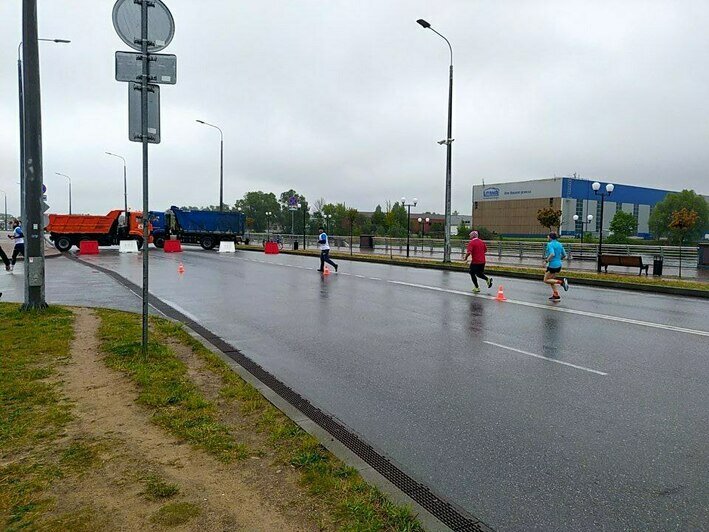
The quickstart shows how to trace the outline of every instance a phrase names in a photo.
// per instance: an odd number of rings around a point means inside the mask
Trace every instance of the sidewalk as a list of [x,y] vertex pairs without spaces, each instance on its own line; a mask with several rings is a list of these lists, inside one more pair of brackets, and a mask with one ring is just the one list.
[[[14,242],[6,237],[2,231],[0,234],[4,240],[0,240],[0,246],[4,251],[8,258],[11,258],[14,246]],[[45,240],[44,247],[45,257],[55,256],[61,253],[52,245]],[[17,259],[18,262],[25,260],[22,255],[19,255]]]

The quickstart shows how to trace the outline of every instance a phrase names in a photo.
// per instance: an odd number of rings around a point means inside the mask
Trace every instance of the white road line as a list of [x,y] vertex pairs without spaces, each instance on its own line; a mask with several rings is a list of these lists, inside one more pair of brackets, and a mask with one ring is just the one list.
[[[584,316],[653,328],[707,337],[709,337],[709,331],[698,330],[628,318],[560,307],[554,307],[542,304],[516,300],[507,299],[505,303],[537,308],[545,310],[565,313]],[[495,300],[495,296],[482,294],[475,295],[464,291],[448,289],[437,287],[399,281],[388,280],[389,283],[436,291],[487,299]]]
[[[598,313],[555,306],[518,300],[507,299],[505,303],[518,305],[545,310],[565,313],[630,324],[646,327],[706,337],[709,337],[709,331],[698,330],[622,317],[602,314]],[[491,300],[496,300],[495,296],[483,294],[473,294],[469,292],[432,286],[393,280],[384,280],[374,277],[369,277],[343,272],[339,275],[350,275],[359,278],[422,289],[454,294],[469,297],[483,298]],[[275,264],[290,267],[296,267],[288,264]],[[264,261],[253,260],[253,262],[264,263]]]
[[606,376],[607,373],[585,367],[550,358],[537,354],[522,350],[488,341],[483,341],[483,343],[518,353],[552,362],[599,375]]

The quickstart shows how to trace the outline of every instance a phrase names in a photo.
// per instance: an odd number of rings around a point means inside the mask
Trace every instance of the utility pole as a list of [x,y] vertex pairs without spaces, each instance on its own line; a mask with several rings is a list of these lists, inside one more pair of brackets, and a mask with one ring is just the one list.
[[41,101],[37,25],[37,0],[22,0],[23,18],[22,22],[23,34],[23,80],[24,154],[23,161],[26,202],[25,214],[26,226],[22,228],[25,236],[25,300],[21,310],[30,310],[46,308],[45,293],[45,279],[42,198],[43,177],[41,135]]

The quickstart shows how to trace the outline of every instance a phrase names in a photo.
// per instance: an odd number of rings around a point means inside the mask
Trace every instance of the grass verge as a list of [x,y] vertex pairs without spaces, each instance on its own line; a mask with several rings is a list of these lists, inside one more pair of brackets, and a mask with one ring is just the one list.
[[236,441],[224,424],[220,423],[214,405],[205,399],[188,377],[186,367],[165,344],[151,340],[147,354],[142,353],[141,338],[141,323],[138,315],[108,310],[98,310],[101,321],[99,332],[101,350],[107,354],[105,361],[109,367],[127,373],[139,386],[138,401],[153,409],[152,420],[172,434],[193,444],[225,462],[246,458],[250,450],[243,444]]
[[57,366],[69,358],[71,341],[73,337],[73,315],[64,309],[53,307],[43,311],[19,312],[19,305],[0,303],[0,337],[4,346],[0,359],[0,515],[0,528],[11,530],[34,528],[45,512],[52,507],[53,501],[45,494],[53,482],[74,471],[77,457],[92,454],[91,448],[74,441],[68,447],[60,445],[58,441],[71,418],[70,406],[62,399],[58,383],[53,381]]
[[153,323],[158,339],[164,342],[171,338],[189,346],[203,362],[205,367],[221,379],[220,397],[236,404],[246,418],[251,429],[264,434],[268,445],[276,452],[277,460],[284,464],[289,464],[299,470],[301,482],[305,489],[321,503],[333,517],[337,527],[342,530],[382,530],[415,531],[423,530],[408,508],[394,504],[376,488],[367,484],[354,469],[344,464],[263,397],[260,393],[226,365],[220,358],[187,333],[181,325],[156,318]]

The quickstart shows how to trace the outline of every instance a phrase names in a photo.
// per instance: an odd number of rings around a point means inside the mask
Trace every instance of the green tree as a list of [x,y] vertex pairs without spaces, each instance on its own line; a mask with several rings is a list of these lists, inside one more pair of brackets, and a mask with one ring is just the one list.
[[371,222],[374,226],[381,227],[386,229],[386,215],[383,213],[381,205],[377,205],[374,212],[371,217]]
[[629,236],[637,234],[637,221],[632,213],[617,210],[609,226],[610,231],[614,234],[608,238],[608,243],[625,243]]
[[471,231],[471,229],[461,221],[461,222],[457,228],[457,237],[460,238],[468,238]]
[[699,219],[699,214],[695,211],[684,208],[673,212],[670,224],[671,230],[677,234],[679,238],[680,247],[679,262],[679,276],[681,279],[682,259],[681,247],[686,236],[696,225]]
[[697,221],[693,228],[682,235],[683,240],[690,241],[699,240],[709,229],[709,206],[704,198],[691,190],[684,190],[678,193],[670,193],[660,202],[655,205],[649,219],[649,227],[652,234],[657,238],[668,237],[674,242],[678,242],[680,233],[671,229],[672,213],[686,209],[697,213]]
[[242,199],[236,201],[234,208],[241,208],[248,220],[251,219],[251,230],[258,232],[266,232],[266,212],[269,211],[275,215],[271,218],[271,228],[274,229],[274,222],[278,222],[278,218],[280,211],[280,205],[274,193],[259,191],[252,191],[246,193]]
[[562,211],[555,209],[552,207],[548,207],[537,210],[537,219],[541,226],[548,228],[550,232],[559,227],[561,222]]

